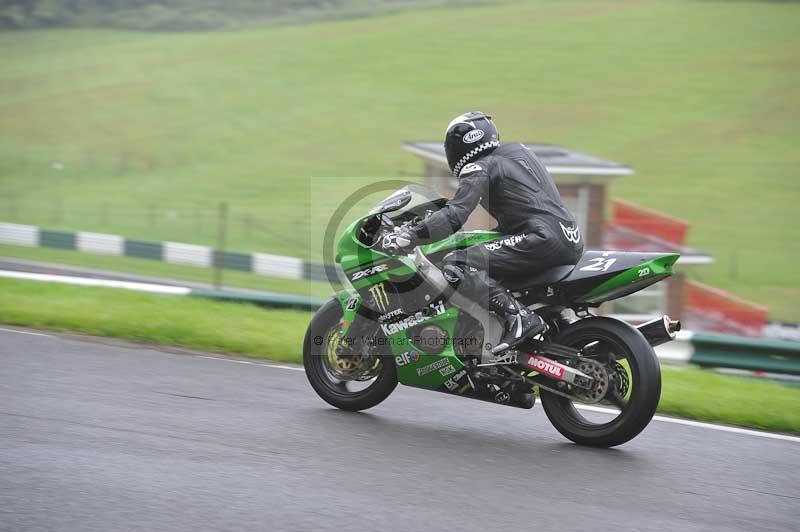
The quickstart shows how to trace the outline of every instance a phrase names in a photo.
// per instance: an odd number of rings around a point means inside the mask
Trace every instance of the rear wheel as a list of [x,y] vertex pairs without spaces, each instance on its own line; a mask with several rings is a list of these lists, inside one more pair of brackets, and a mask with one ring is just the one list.
[[388,397],[398,384],[393,358],[376,354],[373,348],[360,342],[350,343],[342,340],[339,336],[340,321],[343,315],[340,303],[336,300],[331,300],[318,311],[312,320],[307,331],[304,342],[303,361],[307,377],[311,385],[320,397],[331,405],[344,410],[355,411],[367,409],[378,404]]
[[541,401],[547,416],[558,431],[567,438],[579,444],[597,447],[612,447],[626,442],[638,435],[650,422],[656,410],[660,398],[661,380],[659,363],[653,349],[639,331],[625,323],[614,319],[597,317],[585,319],[569,326],[555,338],[552,342],[584,350],[587,356],[575,367],[595,378],[593,390],[583,391],[573,388],[560,390],[571,397],[566,397],[541,389]]

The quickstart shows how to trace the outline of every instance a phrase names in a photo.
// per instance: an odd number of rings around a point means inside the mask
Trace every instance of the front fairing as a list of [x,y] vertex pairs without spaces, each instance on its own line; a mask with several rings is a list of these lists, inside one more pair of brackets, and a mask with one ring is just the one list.
[[[403,195],[399,191],[382,202],[368,214],[359,218],[348,225],[342,234],[337,245],[336,262],[340,264],[346,278],[347,289],[337,294],[344,312],[340,334],[345,335],[360,309],[363,297],[371,287],[383,282],[405,282],[417,275],[417,268],[407,256],[393,256],[380,251],[374,241],[371,247],[365,240],[366,236],[362,230],[365,226],[374,231],[382,222],[389,222],[398,225],[414,219],[423,219],[444,207],[448,201],[444,198],[432,197],[413,191]],[[440,241],[420,246],[422,252],[436,264],[450,251],[482,243],[497,238],[499,233],[488,231],[473,231],[454,234]]]
[[390,256],[377,249],[376,242],[365,242],[365,236],[364,228],[368,228],[373,232],[381,224],[382,220],[398,225],[417,218],[422,219],[439,210],[446,205],[447,200],[434,194],[428,189],[415,185],[410,185],[397,191],[382,201],[366,215],[359,218],[349,225],[342,234],[337,246],[336,262],[340,264],[345,271],[378,261],[386,259]]
[[[380,225],[381,216],[397,225],[416,219],[423,220],[444,207],[448,201],[444,198],[435,196],[427,189],[413,185],[397,191],[381,202],[368,214],[352,222],[344,231],[337,245],[336,261],[346,271],[387,260],[391,257],[378,249],[375,242],[365,242],[363,229],[371,224]],[[421,248],[426,255],[433,255],[446,251],[470,246],[498,238],[500,233],[489,231],[471,231],[456,233],[440,241],[422,245]]]

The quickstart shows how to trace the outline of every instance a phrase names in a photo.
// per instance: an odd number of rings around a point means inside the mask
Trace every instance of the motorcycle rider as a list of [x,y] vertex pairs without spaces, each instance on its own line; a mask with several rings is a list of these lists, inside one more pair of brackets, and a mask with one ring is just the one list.
[[541,317],[517,301],[501,284],[505,280],[532,276],[555,266],[577,264],[583,252],[583,243],[574,216],[564,205],[554,182],[542,163],[520,143],[500,144],[498,131],[490,116],[480,112],[470,112],[457,117],[450,122],[445,133],[444,146],[448,165],[458,180],[458,189],[446,206],[412,228],[399,228],[385,236],[381,244],[384,251],[394,254],[407,253],[413,246],[440,240],[459,230],[479,203],[498,221],[497,230],[505,236],[498,239],[451,252],[443,258],[443,275],[452,286],[506,320],[506,335],[491,351],[498,353],[546,330],[546,325]]

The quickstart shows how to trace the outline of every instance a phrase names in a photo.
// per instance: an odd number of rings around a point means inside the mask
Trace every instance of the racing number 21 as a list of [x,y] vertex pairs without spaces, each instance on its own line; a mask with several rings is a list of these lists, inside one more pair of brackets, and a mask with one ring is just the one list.
[[594,258],[589,260],[590,264],[579,269],[581,271],[605,272],[616,262],[616,258],[607,259],[602,257]]

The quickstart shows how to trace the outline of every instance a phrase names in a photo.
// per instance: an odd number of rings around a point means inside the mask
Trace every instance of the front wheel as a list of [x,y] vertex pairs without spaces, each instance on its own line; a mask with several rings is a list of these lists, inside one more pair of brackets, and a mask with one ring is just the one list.
[[333,298],[319,309],[310,323],[304,340],[303,359],[306,375],[311,385],[320,397],[331,405],[344,410],[357,411],[370,408],[378,404],[391,394],[398,382],[393,358],[374,354],[374,348],[362,342],[344,343],[338,333],[343,312],[339,302]]
[[582,320],[571,325],[552,340],[556,343],[583,350],[587,355],[576,367],[594,378],[597,384],[591,391],[585,392],[577,389],[563,390],[569,397],[541,389],[541,402],[550,421],[561,434],[578,444],[596,447],[612,447],[629,441],[641,432],[651,421],[660,400],[661,378],[659,363],[652,347],[638,330],[623,322],[609,318],[596,317]]

